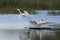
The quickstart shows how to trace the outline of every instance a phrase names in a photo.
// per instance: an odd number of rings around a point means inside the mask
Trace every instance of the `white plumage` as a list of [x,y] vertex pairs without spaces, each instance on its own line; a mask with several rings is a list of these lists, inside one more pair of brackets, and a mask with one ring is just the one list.
[[16,9],[19,11],[20,15],[19,17],[26,17],[30,14],[26,11],[25,10],[23,14],[20,10],[20,9]]

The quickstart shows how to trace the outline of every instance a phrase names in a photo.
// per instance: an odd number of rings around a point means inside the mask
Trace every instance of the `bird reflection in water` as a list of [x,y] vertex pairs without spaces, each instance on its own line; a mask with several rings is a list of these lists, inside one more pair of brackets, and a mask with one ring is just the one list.
[[[46,30],[42,29],[44,30],[31,30],[30,35],[30,40],[55,40],[55,36],[56,38],[55,33],[55,32],[51,30]],[[49,23],[51,22],[46,22],[42,20],[44,19],[41,19],[40,22],[37,23],[36,21],[30,21],[29,23],[35,27],[39,27],[39,29],[41,25],[51,24]]]

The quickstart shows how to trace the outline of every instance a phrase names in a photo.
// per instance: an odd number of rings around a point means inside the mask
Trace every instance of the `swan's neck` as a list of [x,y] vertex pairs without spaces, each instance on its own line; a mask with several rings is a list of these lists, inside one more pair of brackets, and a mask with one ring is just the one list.
[[19,13],[21,13],[20,9],[19,11],[18,9]]

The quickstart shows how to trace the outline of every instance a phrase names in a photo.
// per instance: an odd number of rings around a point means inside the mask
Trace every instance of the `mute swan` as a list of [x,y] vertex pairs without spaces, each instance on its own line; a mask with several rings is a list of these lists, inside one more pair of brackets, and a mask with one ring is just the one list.
[[19,18],[20,17],[26,17],[30,14],[26,11],[25,10],[23,14],[20,10],[21,9],[17,9],[17,10],[20,14]]
[[40,21],[39,22],[33,21],[28,22],[33,26],[36,27],[38,27],[42,25],[51,24],[53,22],[46,22],[42,20],[44,19],[40,19]]

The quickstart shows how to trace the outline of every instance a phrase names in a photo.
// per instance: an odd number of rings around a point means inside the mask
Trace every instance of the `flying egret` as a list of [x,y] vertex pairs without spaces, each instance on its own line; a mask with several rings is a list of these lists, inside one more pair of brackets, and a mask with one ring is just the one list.
[[19,18],[20,17],[26,17],[30,14],[26,11],[25,10],[23,14],[20,10],[20,9],[17,9],[20,14]]

